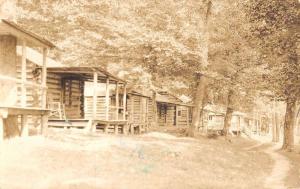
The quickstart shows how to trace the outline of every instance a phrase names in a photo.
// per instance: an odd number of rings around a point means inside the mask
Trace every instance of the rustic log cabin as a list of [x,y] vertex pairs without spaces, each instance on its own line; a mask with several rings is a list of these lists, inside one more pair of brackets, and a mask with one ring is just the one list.
[[[85,128],[88,130],[95,131],[100,129],[107,133],[111,131],[115,133],[126,133],[128,129],[127,127],[126,114],[126,103],[127,101],[126,82],[108,72],[100,67],[49,67],[48,70],[47,84],[48,88],[47,104],[51,112],[48,123],[50,127],[77,128]],[[122,96],[120,96],[120,90],[122,86]],[[85,85],[91,85],[91,87],[85,87]],[[115,95],[111,96],[114,91]]]
[[153,108],[155,113],[156,112],[153,117],[153,118],[158,126],[173,126],[184,127],[188,127],[191,122],[191,115],[192,105],[185,103],[180,99],[174,95],[171,94],[165,91],[158,91],[152,96],[155,96],[151,99],[156,102],[155,104],[151,102],[149,103],[157,106]]
[[[39,124],[41,133],[45,133],[47,128],[48,111],[46,107],[46,95],[47,89],[46,84],[47,70],[46,66],[47,62],[47,56],[48,50],[55,47],[52,43],[42,38],[35,34],[24,29],[13,22],[1,19],[0,22],[0,80],[1,87],[0,100],[0,142],[5,138],[17,136],[28,136],[29,132],[28,123],[30,118],[34,117],[40,120]],[[42,51],[41,64],[41,74],[34,79],[31,74],[32,73],[30,67],[34,66],[27,60],[27,48],[29,47],[35,48]],[[20,59],[17,55],[17,49],[20,49],[21,53]],[[29,97],[31,93],[35,93],[35,98],[31,99]]]

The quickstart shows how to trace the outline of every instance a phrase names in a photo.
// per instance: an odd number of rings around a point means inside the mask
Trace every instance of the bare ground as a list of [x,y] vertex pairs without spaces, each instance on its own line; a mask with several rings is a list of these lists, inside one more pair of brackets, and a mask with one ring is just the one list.
[[285,156],[290,160],[290,165],[291,163],[290,169],[288,175],[285,180],[285,185],[286,185],[288,189],[300,189],[300,144],[298,144],[297,146],[296,144],[295,151],[293,152],[281,152],[279,153]]
[[19,139],[7,140],[0,148],[0,189],[24,188],[71,189],[83,188],[90,189],[98,188],[119,189],[151,188],[194,189],[220,189],[243,189],[264,188],[265,179],[271,172],[273,162],[267,154],[258,150],[242,150],[247,146],[255,145],[253,141],[237,138],[228,143],[222,139],[209,139],[201,137],[194,139],[179,137],[163,133],[155,132],[139,136],[117,136],[98,134],[85,134],[74,131],[66,131],[52,132],[47,138],[39,137],[32,137],[25,139]]

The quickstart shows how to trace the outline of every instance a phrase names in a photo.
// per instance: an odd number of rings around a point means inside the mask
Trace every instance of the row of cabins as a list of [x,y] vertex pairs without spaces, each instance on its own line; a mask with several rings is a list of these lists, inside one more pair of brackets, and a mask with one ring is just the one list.
[[[146,92],[128,88],[127,82],[113,75],[100,67],[68,67],[58,63],[47,57],[48,50],[56,47],[52,43],[20,27],[14,23],[6,20],[1,20],[0,25],[0,91],[0,141],[5,137],[20,135],[25,136],[29,134],[29,126],[39,133],[45,133],[48,127],[81,128],[92,131],[101,130],[105,132],[124,133],[130,132],[135,133],[146,132],[150,126],[167,126],[188,127],[192,121],[192,105],[185,103],[173,94],[157,89]],[[224,120],[224,111],[220,106],[204,108],[201,127],[209,129],[222,129]],[[232,131],[240,132],[254,125],[259,126],[263,121],[249,118],[240,112],[233,112]],[[43,52],[38,54],[37,50]]]
[[183,102],[178,98],[168,93],[161,91],[151,91],[147,94],[128,88],[127,82],[113,75],[100,67],[68,67],[60,64],[47,57],[48,53],[55,45],[48,41],[22,28],[13,22],[5,20],[0,20],[0,91],[0,140],[6,137],[20,136],[27,136],[30,130],[43,134],[47,132],[48,127],[83,128],[92,131],[100,129],[106,132],[125,133],[129,132],[134,133],[138,133],[147,131],[151,125],[170,126],[186,126],[190,124],[191,120],[191,106]]
[[[254,133],[260,134],[264,134],[269,133],[270,129],[269,128],[271,124],[271,121],[269,117],[265,114],[256,112],[257,113],[252,114],[248,114],[241,112],[237,111],[233,111],[232,117],[230,131],[237,134],[242,132],[250,136]],[[226,108],[222,106],[216,105],[208,105],[204,108],[204,112],[202,118],[202,122],[200,130],[206,129],[209,130],[221,130],[223,129],[226,111]]]

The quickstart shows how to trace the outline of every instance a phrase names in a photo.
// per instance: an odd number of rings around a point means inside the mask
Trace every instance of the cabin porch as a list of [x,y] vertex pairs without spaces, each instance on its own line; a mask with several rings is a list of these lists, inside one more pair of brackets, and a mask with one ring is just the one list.
[[[55,47],[52,43],[30,32],[25,30],[9,20],[0,20],[0,83],[0,143],[5,138],[20,136],[28,136],[29,134],[30,125],[34,124],[35,128],[34,129],[40,128],[40,133],[45,133],[47,126],[48,111],[45,106],[46,102],[45,98],[46,96],[46,73],[47,56],[48,50]],[[31,72],[30,65],[27,57],[28,57],[27,47],[35,48],[43,52],[40,62],[41,62],[41,70],[40,74],[35,74]],[[21,53],[20,57],[16,56],[19,50]]]
[[[114,76],[99,67],[57,67],[55,68],[49,68],[48,71],[47,85],[49,89],[48,91],[47,104],[51,111],[48,122],[49,127],[62,128],[76,128],[83,129],[94,132],[98,131],[102,131],[106,133],[113,131],[113,133],[127,133],[126,108],[126,83],[120,79]],[[92,95],[87,95],[86,86],[88,84],[93,84],[90,88]],[[118,94],[122,86],[124,95]],[[99,91],[103,91],[104,88],[104,95],[99,95]],[[119,95],[111,95],[112,91]]]

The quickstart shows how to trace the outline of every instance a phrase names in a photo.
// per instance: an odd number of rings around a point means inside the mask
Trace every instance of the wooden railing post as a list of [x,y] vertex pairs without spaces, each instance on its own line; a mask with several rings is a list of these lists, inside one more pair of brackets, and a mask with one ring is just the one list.
[[174,106],[175,112],[175,125],[177,128],[178,124],[178,107],[180,107],[176,105]]
[[106,111],[105,115],[106,121],[109,120],[109,114],[110,106],[109,108],[110,104],[109,99],[110,101],[109,97],[110,99],[109,88],[109,78],[107,78],[106,81],[106,94],[105,98],[106,106]]
[[41,107],[42,109],[46,109],[47,91],[46,85],[47,79],[47,58],[48,50],[47,48],[43,48],[43,57],[42,74],[41,84],[42,86],[42,94],[41,98],[42,100]]
[[98,73],[96,72],[94,72],[93,79],[93,117],[92,115],[93,119],[96,119],[97,115],[97,90],[98,82],[97,84],[98,80]]
[[21,70],[21,107],[26,107],[26,103],[27,99],[26,94],[26,79],[27,75],[26,70],[26,61],[27,57],[26,52],[26,41],[22,41],[22,53]]
[[[41,95],[41,107],[42,109],[46,109],[47,101],[47,90],[46,86],[47,78],[47,58],[48,50],[47,48],[43,48],[43,59],[42,70],[41,87],[42,92]],[[47,133],[48,121],[48,115],[42,115],[41,118],[41,134],[43,134],[43,135]]]
[[116,120],[119,120],[119,84],[117,80],[116,85],[116,100],[115,98],[116,102]]
[[126,101],[127,97],[125,96],[127,96],[126,92],[127,93],[126,89],[126,85],[124,82],[123,100],[123,120],[126,120]]

